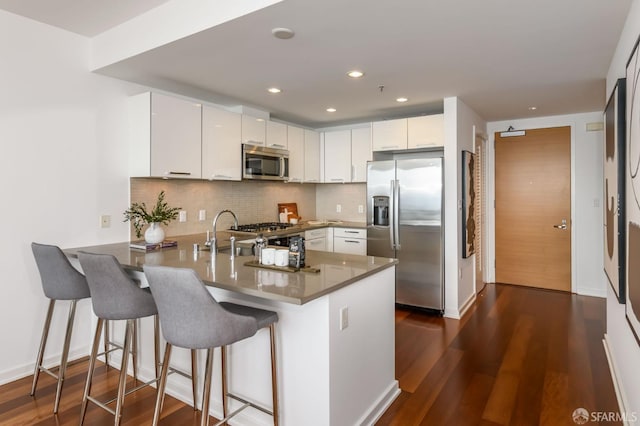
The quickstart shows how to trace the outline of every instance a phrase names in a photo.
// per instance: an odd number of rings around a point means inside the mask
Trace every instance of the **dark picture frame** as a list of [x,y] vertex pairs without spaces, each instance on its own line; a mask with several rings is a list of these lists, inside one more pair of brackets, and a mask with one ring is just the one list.
[[625,174],[626,254],[626,301],[625,308],[626,318],[637,341],[640,345],[640,262],[636,261],[640,258],[640,89],[640,54],[638,50],[638,41],[636,41],[626,67],[626,129]]
[[626,78],[618,79],[607,104],[604,114],[604,126],[605,142],[603,171],[604,183],[604,270],[610,284],[615,293],[619,303],[623,304],[626,300],[626,226],[625,203],[625,179],[626,113]]
[[475,253],[475,207],[476,203],[475,200],[476,196],[475,191],[475,166],[476,168],[475,154],[468,151],[462,151],[462,243],[462,257],[467,258]]

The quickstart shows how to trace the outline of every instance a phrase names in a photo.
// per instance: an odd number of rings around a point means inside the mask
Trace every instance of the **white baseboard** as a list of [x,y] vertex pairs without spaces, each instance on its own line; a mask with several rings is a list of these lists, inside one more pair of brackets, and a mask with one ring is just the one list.
[[[23,364],[0,372],[0,386],[31,375],[33,374],[35,365],[35,359],[37,356],[37,347],[33,355],[34,357],[32,362]],[[89,346],[86,347],[81,347],[70,350],[68,358],[68,362],[70,362],[89,355]],[[47,356],[43,360],[43,365],[47,368],[52,368],[57,366],[60,364],[61,352]]]
[[398,381],[394,380],[388,388],[386,392],[380,396],[378,400],[372,405],[368,413],[363,416],[357,423],[359,425],[373,425],[381,418],[384,413],[400,394],[401,392]]
[[460,317],[464,316],[466,313],[471,307],[475,302],[476,298],[476,294],[475,292],[470,295],[470,296],[465,302],[460,309]]
[[[620,382],[619,377],[619,371],[616,364],[611,345],[609,343],[608,337],[606,333],[605,333],[603,341],[604,350],[607,358],[616,396],[618,402],[620,413],[626,413],[626,406],[628,406],[625,392],[623,387]],[[627,420],[626,425],[632,425]]]
[[590,296],[594,297],[605,298],[607,297],[607,292],[605,287],[605,289],[597,288],[581,288],[577,290],[577,294],[585,296]]

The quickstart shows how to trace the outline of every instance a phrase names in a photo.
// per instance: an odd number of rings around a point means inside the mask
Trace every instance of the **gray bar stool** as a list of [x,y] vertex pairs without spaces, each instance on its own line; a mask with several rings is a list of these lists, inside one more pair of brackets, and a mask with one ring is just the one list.
[[[132,334],[135,329],[135,322],[140,318],[157,315],[157,310],[153,297],[148,289],[142,289],[131,279],[114,256],[108,255],[79,252],[78,257],[88,282],[94,312],[98,318],[89,364],[89,369],[82,402],[80,424],[83,424],[89,400],[115,416],[115,425],[120,424],[125,396],[158,380],[156,372],[156,378],[126,392],[126,384],[128,361],[130,351],[131,341],[136,339]],[[91,387],[102,327],[106,320],[127,320],[126,324],[123,351],[117,397],[104,403],[90,396]],[[157,321],[155,321],[155,331],[154,335],[155,345],[155,364],[157,373],[159,354]],[[196,365],[192,352],[192,376],[186,376],[196,378]],[[108,405],[116,400],[116,407],[114,411]],[[196,398],[194,384],[194,409]]]
[[[50,301],[44,325],[33,376],[33,380],[30,395],[35,396],[39,375],[41,370],[57,379],[57,386],[53,412],[58,413],[60,400],[66,369],[77,301],[91,296],[85,277],[73,267],[58,246],[46,245],[33,242],[31,246],[41,278],[42,287],[45,295]],[[42,364],[55,304],[57,300],[71,300],[62,354],[57,375],[41,365]]]
[[[154,426],[158,423],[163,404],[167,372],[172,346],[194,349],[207,349],[202,409],[201,426],[208,426],[208,416],[213,360],[213,351],[215,347],[221,347],[222,363],[223,420],[217,424],[222,424],[249,406],[273,416],[274,425],[278,426],[278,397],[276,367],[275,336],[275,324],[278,320],[278,313],[270,311],[224,302],[218,303],[209,292],[197,274],[192,269],[185,269],[145,265],[144,270],[158,308],[162,332],[167,342],[160,379],[153,422]],[[270,341],[273,407],[272,411],[227,392],[226,346],[254,335],[259,329],[269,327]],[[243,406],[227,416],[227,398],[232,398],[242,402]]]

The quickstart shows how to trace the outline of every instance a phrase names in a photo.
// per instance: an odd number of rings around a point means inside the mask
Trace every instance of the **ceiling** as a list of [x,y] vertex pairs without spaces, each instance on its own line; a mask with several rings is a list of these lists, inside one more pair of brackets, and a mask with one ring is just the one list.
[[[99,73],[226,105],[245,105],[269,111],[274,118],[316,128],[380,119],[441,112],[443,98],[457,96],[487,121],[493,121],[604,110],[605,100],[605,78],[632,0],[603,1],[599,0],[393,0],[285,0],[261,10],[102,68]],[[90,37],[162,4],[168,0],[0,0],[0,8]],[[271,36],[273,27],[287,27],[295,31],[295,36],[287,41]],[[363,70],[366,76],[356,81],[345,74],[353,69]],[[274,96],[265,90],[274,85],[283,92]],[[394,100],[402,95],[410,99],[401,105]],[[326,107],[335,107],[337,112],[326,112]]]

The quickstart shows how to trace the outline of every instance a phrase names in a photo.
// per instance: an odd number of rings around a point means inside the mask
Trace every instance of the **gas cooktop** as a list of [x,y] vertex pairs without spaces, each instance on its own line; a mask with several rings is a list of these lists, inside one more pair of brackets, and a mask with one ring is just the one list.
[[[295,225],[287,223],[273,222],[265,222],[263,223],[258,223],[250,224],[238,225],[236,231],[245,232],[249,232],[253,233],[262,232],[283,230]],[[230,230],[234,230],[232,227]]]

